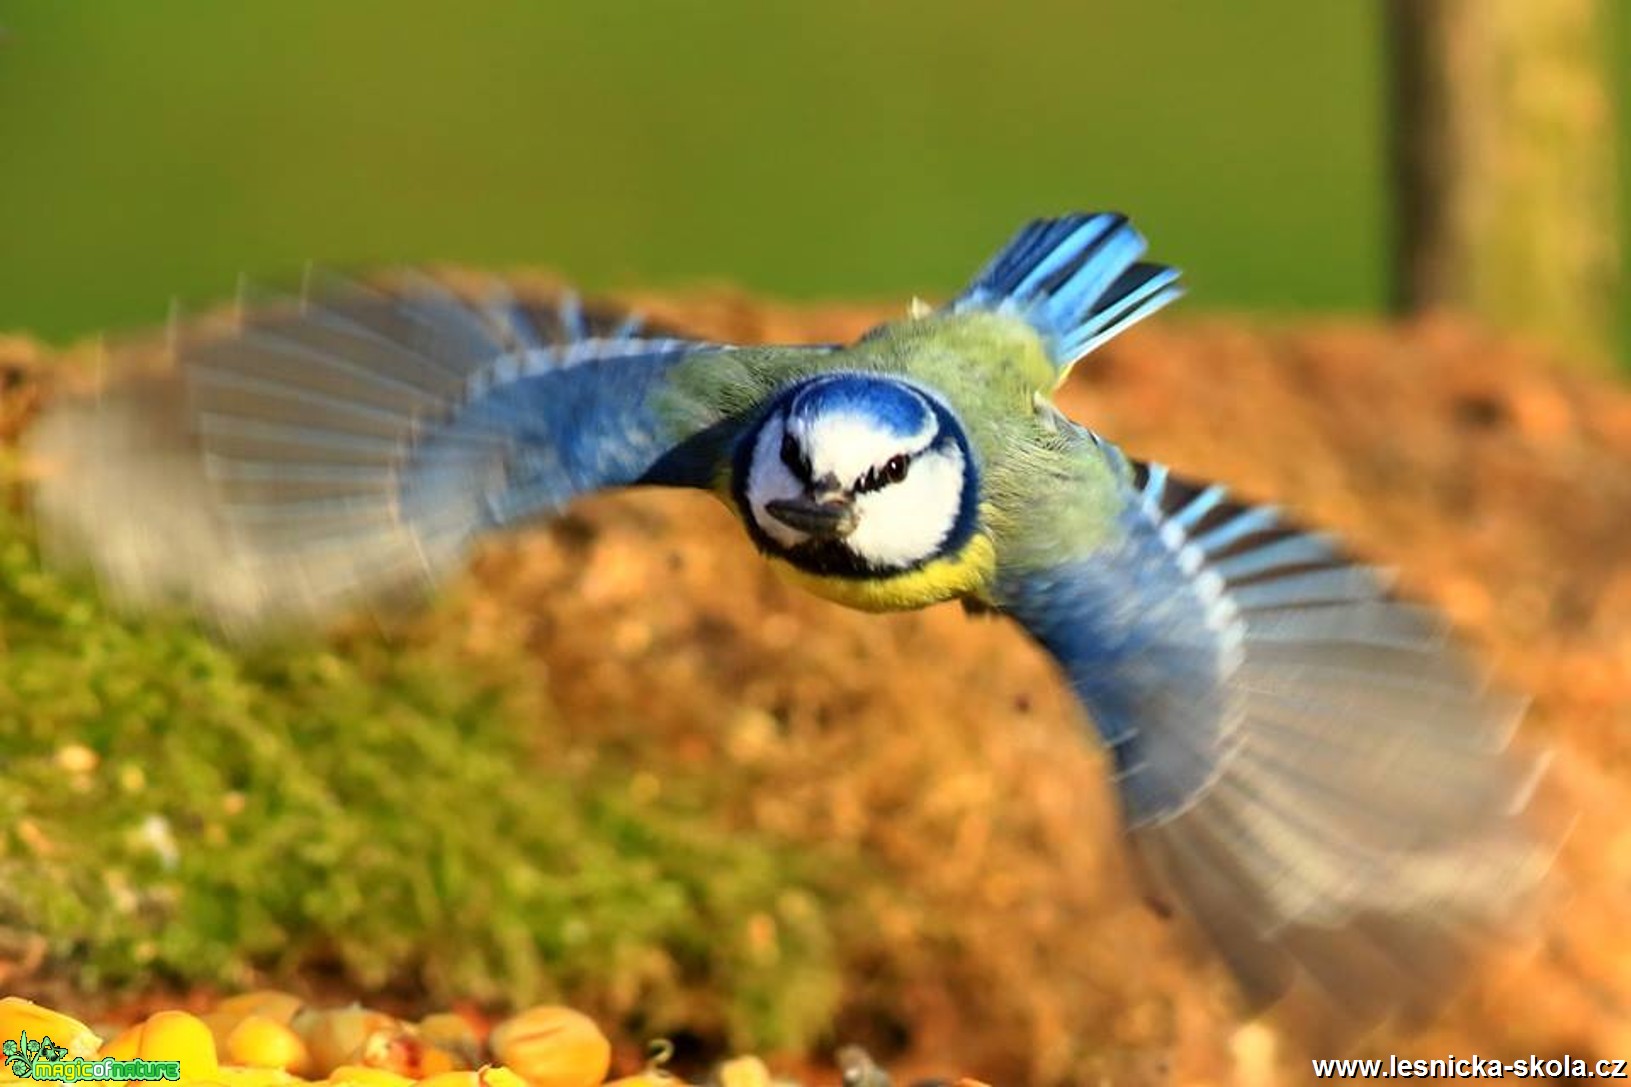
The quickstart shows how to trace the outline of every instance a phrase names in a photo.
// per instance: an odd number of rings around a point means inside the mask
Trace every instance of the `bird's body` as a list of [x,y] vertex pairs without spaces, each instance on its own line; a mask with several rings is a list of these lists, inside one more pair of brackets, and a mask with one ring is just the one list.
[[455,568],[481,534],[557,512],[579,495],[613,487],[663,484],[712,492],[738,516],[753,543],[796,584],[851,608],[898,611],[953,599],[1010,616],[1056,658],[1107,749],[1125,820],[1161,896],[1188,910],[1255,1001],[1271,999],[1300,974],[1352,1014],[1369,1020],[1433,992],[1465,955],[1471,937],[1512,913],[1548,865],[1548,843],[1525,818],[1538,767],[1506,748],[1520,706],[1490,691],[1429,611],[1394,598],[1381,574],[1349,559],[1332,540],[1127,455],[1054,409],[1050,395],[1081,356],[1177,296],[1174,270],[1140,261],[1144,242],[1120,216],[1094,214],[1029,225],[948,305],[883,325],[849,346],[757,347],[650,338],[586,318],[570,298],[539,312],[500,295],[476,307],[425,281],[390,291],[328,283],[299,300],[246,306],[236,320],[178,342],[183,397],[140,387],[54,413],[36,444],[65,468],[39,492],[40,516],[57,540],[91,556],[114,589],[136,600],[179,595],[229,629],[325,613],[409,581],[431,581]]
[[[993,605],[1000,556],[1046,550],[1055,525],[1034,523],[1023,515],[1034,494],[1033,482],[1064,470],[1066,460],[1047,400],[1057,378],[1029,327],[1017,318],[986,313],[914,316],[882,326],[866,339],[846,349],[799,354],[740,352],[742,359],[703,354],[680,363],[674,376],[687,431],[730,417],[742,388],[755,387],[757,404],[767,403],[777,391],[814,378],[878,376],[909,383],[942,403],[963,424],[976,470],[976,487],[969,496],[970,531],[924,561],[898,571],[815,571],[790,563],[772,546],[765,551],[777,570],[800,587],[844,605],[870,611],[907,610],[957,598]],[[761,543],[770,543],[756,528],[741,488],[747,473],[737,465],[721,464],[715,489]],[[754,374],[751,383],[738,380],[721,390],[721,370],[736,363]],[[1108,485],[1112,468],[1103,461],[1080,466],[1087,471],[1100,471]],[[1076,535],[1077,544],[1091,544],[1090,531]]]

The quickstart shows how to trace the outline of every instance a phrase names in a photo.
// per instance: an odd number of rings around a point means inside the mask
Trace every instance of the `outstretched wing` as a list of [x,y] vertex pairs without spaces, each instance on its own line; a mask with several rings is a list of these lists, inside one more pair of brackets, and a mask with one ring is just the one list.
[[949,306],[953,312],[981,309],[1020,316],[1040,334],[1056,370],[1057,382],[1064,381],[1074,363],[1112,337],[1181,296],[1176,268],[1141,261],[1147,242],[1121,213],[1094,213],[1033,221],[1017,233]]
[[95,400],[61,405],[34,430],[34,453],[50,467],[36,497],[42,524],[57,549],[87,555],[119,595],[141,601],[178,596],[232,628],[276,618],[315,618],[345,604],[434,578],[458,564],[479,534],[553,511],[586,492],[637,483],[709,487],[719,454],[719,436],[688,431],[686,419],[665,413],[662,402],[669,372],[682,360],[731,348],[673,338],[640,337],[632,324],[587,316],[570,295],[547,307],[526,307],[504,292],[472,306],[426,278],[386,291],[340,281],[324,282],[302,297],[246,307],[233,319],[179,333],[173,371],[115,385]]
[[1069,557],[1047,562],[1038,549],[999,572],[998,603],[1058,659],[1109,751],[1126,823],[1159,893],[1185,909],[1227,961],[1254,1005],[1272,1001],[1300,971],[1346,1013],[1368,1023],[1393,1011],[1423,1008],[1457,973],[1477,934],[1512,914],[1549,865],[1552,843],[1526,815],[1541,767],[1507,748],[1523,707],[1495,692],[1452,645],[1438,616],[1390,596],[1385,576],[1348,559],[1330,537],[1291,526],[1273,509],[1233,503],[1222,488],[1177,480],[1159,465],[1132,464],[1106,443],[1075,427],[1066,433],[1082,503],[1106,526],[1088,548],[1047,543]]

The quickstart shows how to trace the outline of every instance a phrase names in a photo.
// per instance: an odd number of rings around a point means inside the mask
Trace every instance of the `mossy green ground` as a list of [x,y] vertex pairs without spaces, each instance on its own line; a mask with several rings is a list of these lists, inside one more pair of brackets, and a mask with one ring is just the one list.
[[[89,584],[41,570],[27,521],[10,514],[0,521],[0,828],[0,926],[43,934],[54,967],[85,988],[204,983],[232,987],[319,966],[361,991],[401,985],[432,1000],[472,999],[512,1005],[564,996],[652,1031],[700,1025],[739,1045],[805,1044],[832,1015],[838,983],[817,856],[725,828],[711,816],[706,781],[664,779],[661,791],[638,787],[662,768],[624,766],[574,744],[550,711],[544,682],[522,660],[474,659],[426,623],[415,630],[232,653],[183,618],[126,619],[106,608]],[[746,938],[758,919],[775,926],[774,954]],[[94,770],[66,756],[72,744],[96,753]]]

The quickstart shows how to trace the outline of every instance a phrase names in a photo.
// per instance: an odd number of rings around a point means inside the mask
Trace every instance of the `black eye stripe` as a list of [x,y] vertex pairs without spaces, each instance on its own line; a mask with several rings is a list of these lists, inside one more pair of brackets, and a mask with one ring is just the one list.
[[801,448],[791,434],[784,433],[780,449],[780,458],[789,470],[802,481],[809,482],[811,471],[811,467]]

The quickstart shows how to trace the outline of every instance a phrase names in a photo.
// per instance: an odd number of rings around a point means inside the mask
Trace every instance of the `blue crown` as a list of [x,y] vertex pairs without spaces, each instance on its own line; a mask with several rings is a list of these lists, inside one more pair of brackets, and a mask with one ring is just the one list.
[[788,417],[793,420],[808,421],[826,415],[846,413],[865,416],[890,435],[905,440],[916,436],[933,434],[938,427],[935,413],[925,397],[897,378],[859,373],[842,373],[812,379],[798,388],[788,405]]

